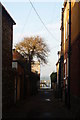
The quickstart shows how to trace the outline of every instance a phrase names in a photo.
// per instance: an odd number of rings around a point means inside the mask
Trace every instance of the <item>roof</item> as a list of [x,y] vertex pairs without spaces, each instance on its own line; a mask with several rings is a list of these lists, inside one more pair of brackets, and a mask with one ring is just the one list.
[[15,22],[8,12],[2,4],[0,1],[0,5],[2,6],[2,11],[3,9],[6,13],[8,17],[9,17],[13,24],[13,25],[17,24]]
[[13,55],[16,55],[14,56],[16,57],[13,56],[13,59],[21,60],[19,59],[23,60],[26,60],[23,55],[20,54],[17,50],[13,49]]

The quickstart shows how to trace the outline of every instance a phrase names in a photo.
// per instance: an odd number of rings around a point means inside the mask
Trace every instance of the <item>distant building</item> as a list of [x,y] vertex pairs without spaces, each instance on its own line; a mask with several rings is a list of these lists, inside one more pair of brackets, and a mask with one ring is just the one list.
[[[34,62],[34,64],[32,63],[31,67],[31,71],[37,75],[38,75],[38,78],[35,84],[36,86],[37,84],[37,89],[40,88],[40,62]],[[36,75],[36,77],[37,77],[37,76]]]
[[2,112],[3,114],[6,113],[6,112],[10,106],[11,107],[14,103],[14,82],[12,78],[12,51],[13,35],[13,25],[17,24],[15,22],[7,11],[4,6],[0,3],[0,8],[2,8],[2,18],[1,17],[0,19],[2,19],[2,28],[1,27],[2,33]]
[[40,88],[51,88],[51,85],[50,80],[40,80]]
[[58,98],[62,98],[62,89],[63,81],[61,77],[62,73],[61,71],[62,67],[61,69],[62,65],[62,62],[61,64],[62,59],[61,55],[61,51],[58,51],[58,62],[56,64],[57,76],[57,81],[56,86],[57,84],[56,88],[57,92],[57,96]]
[[35,63],[31,65],[31,71],[40,75],[40,62],[33,62]]
[[61,84],[60,83],[60,73],[61,75],[60,71],[61,67],[60,68],[61,63],[60,65],[61,52],[59,50],[58,52],[58,62],[56,64],[57,76],[57,85]]

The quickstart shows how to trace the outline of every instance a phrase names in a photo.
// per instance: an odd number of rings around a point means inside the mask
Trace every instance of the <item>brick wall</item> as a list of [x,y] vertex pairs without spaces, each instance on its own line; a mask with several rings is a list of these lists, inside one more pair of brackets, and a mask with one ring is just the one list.
[[15,50],[13,50],[13,61],[14,63],[17,62],[17,67],[15,69],[15,73],[17,74],[13,75],[15,74],[12,75],[15,76],[14,78],[16,82],[16,102],[24,98],[26,95],[25,96],[26,91],[25,87],[27,84],[26,85],[27,79],[25,79],[25,75],[27,74],[27,71],[24,70],[27,69],[27,62],[20,53],[19,53]]
[[2,14],[2,106],[3,114],[14,102],[14,81],[12,79],[12,41],[13,33],[12,35],[13,31],[13,25],[9,18],[3,9]]

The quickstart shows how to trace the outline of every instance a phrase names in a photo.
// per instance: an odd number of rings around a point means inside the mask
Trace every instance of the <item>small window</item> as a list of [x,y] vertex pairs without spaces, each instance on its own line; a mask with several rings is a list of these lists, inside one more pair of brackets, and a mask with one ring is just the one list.
[[66,79],[66,58],[64,61],[64,79]]
[[16,68],[17,70],[17,62],[12,62],[12,68]]
[[68,76],[68,68],[69,62],[68,61],[69,59],[67,57],[67,78]]

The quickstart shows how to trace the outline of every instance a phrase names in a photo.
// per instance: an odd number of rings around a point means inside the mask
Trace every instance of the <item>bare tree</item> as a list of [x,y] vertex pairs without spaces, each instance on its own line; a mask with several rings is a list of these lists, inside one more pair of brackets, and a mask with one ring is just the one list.
[[31,62],[35,62],[34,61],[35,56],[36,58],[40,63],[45,63],[46,65],[48,61],[47,60],[48,55],[49,51],[49,49],[47,45],[42,38],[38,36],[33,36],[35,37],[27,37],[23,39],[24,40],[15,45],[15,50],[16,50],[21,54],[25,57],[23,58],[26,58],[29,62],[29,69],[31,73]]

